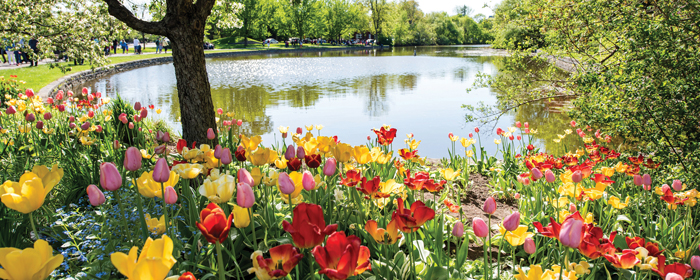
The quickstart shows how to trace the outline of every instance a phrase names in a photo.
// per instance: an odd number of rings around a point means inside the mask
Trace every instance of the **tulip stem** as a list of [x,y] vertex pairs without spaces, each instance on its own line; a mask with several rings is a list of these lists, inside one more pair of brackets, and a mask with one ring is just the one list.
[[505,230],[504,231],[502,238],[499,242],[499,249],[497,253],[497,266],[498,264],[497,271],[497,275],[500,275],[500,268],[501,270],[500,259],[501,253],[506,234],[509,231]]
[[483,264],[484,274],[486,279],[490,279],[490,273],[486,272],[488,271],[487,267],[489,258],[487,256],[487,248],[486,237],[484,237],[483,242],[484,250],[483,248],[484,254],[484,259]]
[[218,268],[218,272],[219,280],[225,280],[225,270],[223,262],[221,247],[222,246],[218,240],[217,240],[215,245],[217,253]]
[[118,189],[114,191],[115,197],[121,213],[119,214],[121,214],[119,218],[121,221],[123,225],[122,225],[124,230],[128,229],[126,219],[126,214],[124,210],[123,205],[121,202],[121,199],[119,193],[119,189]]
[[137,204],[140,222],[142,232],[143,236],[143,240],[147,239],[149,235],[144,215],[142,198],[140,193],[136,195],[137,197]]
[[415,263],[413,255],[413,247],[412,249],[413,244],[412,239],[413,241],[413,233],[409,233],[408,232],[407,237],[409,244],[407,244],[407,247],[409,251],[409,254],[411,262],[411,266],[413,277],[413,279],[417,279],[417,277],[415,267]]
[[169,222],[167,210],[167,204],[165,200],[164,184],[161,181],[161,193],[163,201],[163,213],[165,222],[165,226],[166,234],[169,236],[173,236],[168,233],[170,232],[169,227],[170,223]]
[[29,215],[30,223],[35,236],[36,240],[39,240],[40,238],[38,231],[37,231],[33,217],[33,212],[30,212]]
[[250,216],[250,224],[252,231],[253,235],[254,245],[255,245],[254,250],[257,250],[258,248],[258,243],[256,235],[255,225],[254,222],[254,217],[251,208],[247,208],[248,212]]

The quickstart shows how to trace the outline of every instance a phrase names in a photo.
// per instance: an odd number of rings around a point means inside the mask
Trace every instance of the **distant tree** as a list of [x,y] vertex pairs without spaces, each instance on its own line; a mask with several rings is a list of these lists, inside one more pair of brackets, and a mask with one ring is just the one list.
[[236,2],[241,4],[242,8],[240,12],[238,17],[242,23],[242,27],[241,32],[243,36],[244,40],[244,46],[247,47],[248,45],[248,39],[250,31],[256,23],[259,12],[258,11],[259,9],[258,4],[259,0],[235,0]]
[[304,39],[307,34],[306,33],[310,28],[312,24],[312,19],[317,11],[317,6],[316,4],[318,0],[291,0],[289,6],[292,23],[297,35],[300,39]]
[[382,27],[385,22],[387,18],[388,7],[387,0],[366,0],[369,7],[370,7],[372,26],[375,36],[378,37],[382,34]]
[[454,10],[457,15],[462,16],[471,16],[471,15],[474,11],[473,9],[466,5],[462,5],[460,6],[456,6]]

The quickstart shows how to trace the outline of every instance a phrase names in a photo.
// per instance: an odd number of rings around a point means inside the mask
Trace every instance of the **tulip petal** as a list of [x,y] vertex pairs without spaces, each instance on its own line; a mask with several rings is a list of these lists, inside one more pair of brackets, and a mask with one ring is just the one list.
[[34,274],[41,269],[42,263],[38,262],[40,258],[39,254],[36,250],[32,248],[27,249],[14,251],[6,255],[6,259],[7,265],[3,264],[6,271],[9,275],[11,275],[10,279],[33,279]]
[[48,261],[43,263],[43,267],[41,271],[40,271],[35,274],[33,279],[45,279],[49,277],[51,273],[62,264],[64,260],[64,256],[62,254],[58,254],[49,259]]

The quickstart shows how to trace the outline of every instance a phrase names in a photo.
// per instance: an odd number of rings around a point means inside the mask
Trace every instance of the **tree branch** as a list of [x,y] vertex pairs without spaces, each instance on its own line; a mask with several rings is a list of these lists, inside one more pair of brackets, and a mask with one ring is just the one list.
[[202,20],[206,20],[206,19],[211,13],[212,9],[216,2],[216,0],[199,0],[195,3],[197,11],[196,12],[200,17]]
[[116,18],[135,30],[140,31],[146,33],[158,35],[167,36],[167,30],[162,22],[163,21],[156,22],[152,22],[144,21],[139,19],[118,0],[103,0],[108,6],[108,10],[109,14]]

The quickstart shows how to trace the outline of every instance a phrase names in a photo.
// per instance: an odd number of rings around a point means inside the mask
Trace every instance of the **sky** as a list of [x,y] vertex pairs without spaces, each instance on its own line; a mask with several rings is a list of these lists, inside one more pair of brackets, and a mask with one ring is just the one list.
[[419,4],[419,8],[425,13],[446,11],[448,14],[453,15],[455,14],[454,8],[457,6],[466,5],[474,10],[473,16],[477,14],[481,13],[487,16],[493,15],[493,11],[489,8],[484,8],[484,4],[486,4],[492,8],[502,0],[416,0]]

